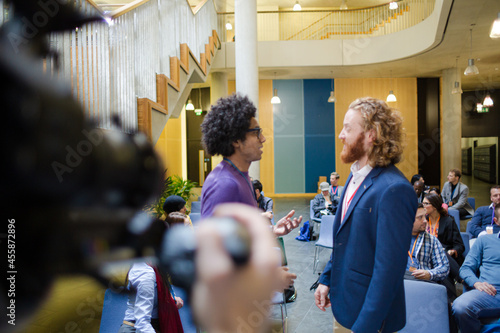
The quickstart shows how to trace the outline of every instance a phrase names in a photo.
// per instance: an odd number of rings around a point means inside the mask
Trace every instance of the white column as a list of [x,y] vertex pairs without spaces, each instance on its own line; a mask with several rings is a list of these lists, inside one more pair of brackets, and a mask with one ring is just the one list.
[[442,158],[441,171],[441,185],[445,182],[450,169],[455,168],[461,169],[461,139],[462,135],[461,118],[461,94],[451,94],[455,81],[461,82],[460,75],[456,75],[456,68],[443,70],[442,83],[442,100],[441,123],[441,154]]
[[[235,62],[236,84],[236,91],[243,95],[247,95],[257,108],[259,103],[259,90],[257,52],[257,11],[256,0],[235,0]],[[260,166],[258,162],[253,162],[249,171],[250,176],[255,179],[260,179]]]

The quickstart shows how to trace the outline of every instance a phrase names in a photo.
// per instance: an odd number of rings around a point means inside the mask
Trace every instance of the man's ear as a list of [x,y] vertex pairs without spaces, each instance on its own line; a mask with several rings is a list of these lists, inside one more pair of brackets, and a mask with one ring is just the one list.
[[241,140],[236,140],[238,141],[234,141],[232,144],[235,149],[239,148],[241,144]]

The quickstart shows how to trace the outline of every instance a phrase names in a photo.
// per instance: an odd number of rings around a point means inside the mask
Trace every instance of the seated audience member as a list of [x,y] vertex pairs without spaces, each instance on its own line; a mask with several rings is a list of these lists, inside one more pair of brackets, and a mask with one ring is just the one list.
[[[178,310],[183,306],[183,300],[175,295],[166,274],[162,273],[159,269],[144,262],[139,262],[132,265],[127,275],[127,288],[129,291],[128,300],[123,322],[118,332],[123,333],[146,332],[150,333],[159,332],[172,332],[181,333],[183,330]],[[157,310],[162,308],[162,312]]]
[[[479,237],[470,250],[465,261],[460,270],[460,276],[463,278],[466,285],[473,289],[464,293],[455,300],[452,307],[454,316],[461,331],[465,333],[472,332],[480,332],[481,324],[478,317],[478,312],[484,309],[495,308],[500,308],[500,234],[492,234]],[[494,223],[500,226],[500,205],[496,205],[494,211]]]
[[273,201],[271,198],[265,197],[262,190],[263,190],[262,183],[258,180],[254,180],[252,181],[255,194],[257,201],[258,208],[262,210],[264,212],[263,216],[267,218],[271,221],[272,224],[274,224],[273,207]]
[[464,217],[469,214],[473,215],[474,211],[467,201],[469,191],[468,187],[464,184],[460,182],[461,174],[460,170],[456,169],[451,169],[447,177],[448,181],[444,185],[441,194],[442,200],[447,203],[450,209],[458,209],[461,218],[465,218]]
[[[179,212],[183,214],[187,214],[186,202],[182,197],[175,195],[171,195],[165,199],[165,201],[163,205],[163,209],[165,213],[165,217],[166,217],[171,213],[175,212]],[[192,223],[191,219],[187,215],[188,221],[187,225],[191,226],[192,228]]]
[[330,176],[330,184],[329,191],[331,200],[340,200],[340,197],[344,188],[344,186],[340,186],[339,187],[338,182],[340,178],[339,174],[336,172],[332,172]]
[[192,224],[187,215],[184,214],[180,212],[172,212],[166,217],[165,222],[169,224],[167,225],[170,227],[176,224],[180,224],[193,228]]
[[427,223],[426,216],[426,211],[421,203],[419,203],[412,231],[412,240],[410,244],[407,268],[407,272],[405,278],[413,278],[422,280],[441,281],[447,277],[450,269],[448,260],[443,248],[438,239],[434,236],[426,232]]
[[420,181],[424,183],[425,183],[425,182],[422,175],[418,174],[416,174],[412,176],[411,181],[410,180],[411,185],[415,185],[413,184],[417,181]]
[[330,215],[335,214],[338,204],[338,200],[332,200],[330,196],[329,190],[329,186],[327,182],[322,182],[319,187],[321,192],[314,197],[313,204],[314,217],[319,218],[323,215]]
[[459,279],[458,271],[460,266],[464,260],[463,252],[466,250],[459,230],[453,218],[446,213],[442,207],[442,199],[437,195],[433,194],[429,194],[424,197],[423,205],[428,215],[427,218],[428,221],[427,232],[438,238],[442,245],[448,257],[450,264],[450,282],[454,279]]
[[[434,194],[438,195],[441,199],[442,200],[441,194],[440,193],[438,189],[439,188],[431,188],[428,193],[429,194]],[[448,208],[449,208],[447,204],[443,202],[442,206],[448,214]]]
[[416,181],[413,185],[415,191],[417,195],[418,203],[422,203],[423,199],[425,195],[424,190],[424,183],[421,181]]
[[480,207],[475,211],[474,215],[471,220],[468,224],[468,232],[471,233],[473,238],[486,234],[486,226],[493,226],[493,233],[497,233],[500,231],[500,227],[494,223],[494,206],[500,204],[500,185],[496,185],[490,188],[490,194],[491,204],[488,206],[484,206]]

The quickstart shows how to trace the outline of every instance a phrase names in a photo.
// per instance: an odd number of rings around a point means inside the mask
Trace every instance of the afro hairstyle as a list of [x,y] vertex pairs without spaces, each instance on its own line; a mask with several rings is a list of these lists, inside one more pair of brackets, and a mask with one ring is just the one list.
[[244,141],[248,130],[250,126],[251,119],[255,117],[256,113],[256,108],[249,98],[240,94],[234,94],[228,97],[219,99],[215,105],[212,105],[211,110],[205,117],[201,126],[203,146],[210,155],[221,155],[224,157],[228,157],[234,154],[235,151],[233,143],[239,140]]

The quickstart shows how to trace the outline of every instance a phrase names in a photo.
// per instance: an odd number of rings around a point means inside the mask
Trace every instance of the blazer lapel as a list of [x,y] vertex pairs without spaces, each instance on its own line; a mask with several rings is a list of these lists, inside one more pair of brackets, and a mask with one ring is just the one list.
[[348,177],[345,184],[342,194],[339,200],[339,204],[334,221],[334,224],[333,229],[334,235],[336,234],[340,227],[341,220],[342,216],[343,205],[344,197],[345,196],[347,187],[352,178],[352,172],[351,172]]
[[341,224],[338,230],[338,233],[348,222],[351,214],[355,208],[358,202],[365,192],[372,186],[374,177],[378,176],[382,169],[377,167],[370,171],[364,180],[360,185],[353,198],[348,208],[344,218],[344,223]]

